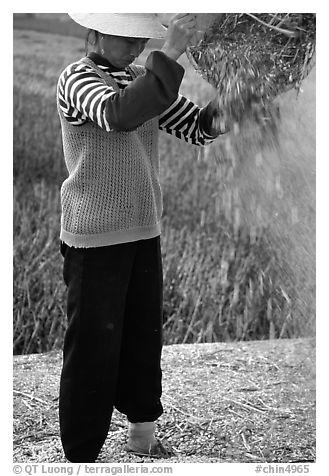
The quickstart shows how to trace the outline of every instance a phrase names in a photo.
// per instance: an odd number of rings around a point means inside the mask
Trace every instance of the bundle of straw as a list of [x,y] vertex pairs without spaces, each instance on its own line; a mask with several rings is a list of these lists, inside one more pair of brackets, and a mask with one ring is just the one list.
[[316,18],[314,13],[260,13],[254,14],[246,13],[236,14],[229,13],[225,14],[213,14],[214,21],[207,29],[203,37],[197,44],[189,46],[187,50],[187,55],[194,68],[211,84],[218,90],[218,101],[227,121],[240,124],[246,119],[266,122],[271,114],[271,103],[277,95],[291,88],[300,88],[301,83],[315,63],[315,46]]

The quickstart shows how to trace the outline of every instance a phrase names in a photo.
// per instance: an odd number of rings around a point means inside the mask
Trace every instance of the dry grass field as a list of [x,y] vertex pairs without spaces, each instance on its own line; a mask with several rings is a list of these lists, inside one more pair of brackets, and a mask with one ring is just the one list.
[[[278,148],[259,150],[255,144],[232,133],[218,139],[208,149],[200,150],[165,134],[160,139],[164,204],[163,231],[162,237],[165,281],[164,311],[166,343],[180,343],[226,341],[295,337],[314,335],[315,321],[315,74],[314,70],[304,84],[304,91],[297,100],[294,90],[279,99],[281,109],[280,142]],[[59,198],[60,186],[66,175],[62,153],[60,128],[55,105],[56,82],[61,71],[67,64],[83,55],[83,39],[23,30],[14,30],[14,353],[44,352],[61,347],[65,324],[65,291],[61,276],[62,262],[58,251],[60,206]],[[184,57],[182,61],[186,71],[181,91],[200,105],[206,104],[213,94],[212,88],[197,75]]]

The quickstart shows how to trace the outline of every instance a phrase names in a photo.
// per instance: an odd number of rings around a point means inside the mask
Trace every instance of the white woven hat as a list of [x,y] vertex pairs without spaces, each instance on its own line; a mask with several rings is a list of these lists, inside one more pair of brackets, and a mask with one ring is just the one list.
[[165,38],[166,30],[161,24],[156,14],[152,13],[69,13],[69,16],[76,22],[84,27],[98,31],[101,33],[110,35],[119,36],[143,38]]

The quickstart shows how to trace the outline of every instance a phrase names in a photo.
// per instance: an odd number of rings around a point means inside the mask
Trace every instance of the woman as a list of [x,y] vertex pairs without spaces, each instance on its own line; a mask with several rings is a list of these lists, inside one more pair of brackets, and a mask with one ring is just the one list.
[[[178,94],[184,70],[177,62],[195,31],[195,17],[190,14],[178,14],[170,21],[167,32],[154,14],[71,14],[73,20],[88,29],[88,39],[94,49],[80,60],[68,66],[59,77],[57,100],[62,132],[64,155],[69,175],[62,185],[61,251],[64,258],[64,279],[68,290],[67,307],[68,325],[64,345],[59,404],[61,437],[66,457],[71,462],[95,462],[106,438],[114,407],[128,417],[129,429],[126,450],[138,454],[165,458],[171,454],[155,436],[155,422],[163,412],[161,401],[162,291],[162,268],[160,246],[160,224],[162,201],[159,179],[158,130],[164,130],[192,144],[203,145],[211,142],[221,131],[213,129],[213,119],[219,117],[215,100],[202,109]],[[149,53],[144,69],[132,63],[143,50],[149,38],[165,38],[163,49]]]

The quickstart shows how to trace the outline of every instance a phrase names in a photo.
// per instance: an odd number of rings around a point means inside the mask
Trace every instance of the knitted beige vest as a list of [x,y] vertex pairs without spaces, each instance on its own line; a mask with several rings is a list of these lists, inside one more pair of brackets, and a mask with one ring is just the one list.
[[[69,175],[61,186],[61,198],[62,210],[60,239],[70,246],[79,247],[97,247],[151,238],[160,235],[160,220],[162,212],[162,198],[159,180],[158,119],[151,119],[132,132],[107,132],[90,120],[81,126],[74,126],[67,121],[58,107],[61,124],[64,155]],[[100,70],[96,64],[87,58],[82,60],[92,66],[108,85],[119,91],[115,80]],[[134,77],[144,73],[144,69],[133,64],[129,70]]]

